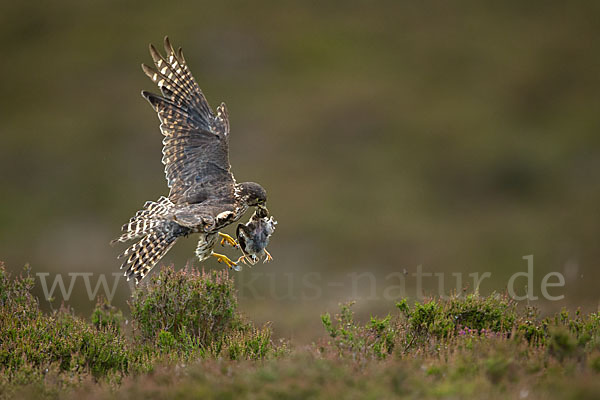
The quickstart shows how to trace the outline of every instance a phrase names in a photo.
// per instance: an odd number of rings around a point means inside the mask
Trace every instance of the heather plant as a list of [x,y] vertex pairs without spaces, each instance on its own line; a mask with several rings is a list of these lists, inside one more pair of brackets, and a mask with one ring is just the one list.
[[439,303],[433,300],[426,303],[421,303],[417,302],[412,310],[405,311],[405,314],[409,329],[409,333],[411,340],[418,338],[426,340],[431,336],[438,338],[443,338],[448,336],[456,327],[455,323],[449,315],[445,311],[443,306]]
[[92,325],[99,330],[107,330],[119,332],[121,331],[124,320],[123,313],[114,306],[109,303],[107,299],[100,297],[97,302],[96,306],[91,316]]
[[0,397],[9,396],[17,387],[37,385],[44,395],[62,390],[90,379],[119,383],[124,376],[149,372],[159,364],[217,357],[225,357],[232,360],[250,359],[255,360],[283,354],[286,346],[273,344],[270,326],[256,328],[238,312],[232,279],[224,272],[205,273],[190,269],[175,272],[172,267],[162,269],[146,286],[136,289],[130,303],[133,332],[123,330],[123,313],[103,299],[99,299],[89,321],[76,315],[65,306],[48,314],[41,311],[37,300],[31,293],[35,283],[27,267],[20,276],[12,278],[0,263]]
[[445,312],[447,319],[452,320],[455,328],[465,326],[479,331],[484,330],[495,332],[507,332],[512,329],[517,317],[516,308],[516,303],[508,298],[497,294],[493,294],[487,297],[482,297],[477,293],[473,293],[463,298],[456,296],[451,297],[445,307]]
[[495,294],[487,297],[482,297],[476,293],[461,297],[456,295],[445,301],[437,301],[433,299],[423,303],[416,302],[412,309],[407,304],[405,299],[396,305],[404,315],[408,324],[409,335],[425,339],[431,337],[438,339],[449,337],[461,332],[474,332],[483,333],[488,332],[507,333],[512,330],[517,317],[515,303],[506,297]]
[[[570,357],[580,356],[584,351],[592,351],[600,346],[600,316],[596,313],[584,315],[579,310],[572,319],[566,309],[552,318],[539,319],[537,309],[530,307],[518,308],[517,304],[507,297],[495,294],[483,298],[476,293],[464,297],[454,296],[446,300],[431,299],[424,302],[417,302],[411,307],[405,299],[396,304],[399,314],[395,316],[389,315],[381,319],[371,317],[370,322],[364,326],[355,321],[351,303],[343,304],[333,320],[328,312],[321,317],[323,325],[330,338],[329,342],[321,348],[322,354],[332,350],[340,356],[361,359],[370,356],[381,359],[395,352],[401,357],[411,352],[421,353],[438,352],[448,347],[449,343],[459,343],[471,347],[474,341],[504,339],[519,343],[523,341],[531,346],[542,346],[545,352],[551,356],[560,360]],[[495,365],[492,359],[491,366]]]
[[132,358],[132,350],[123,336],[106,330],[98,330],[84,320],[76,316],[68,309],[63,307],[49,314],[40,311],[37,300],[32,295],[33,282],[28,268],[19,276],[13,279],[0,264],[0,300],[1,304],[0,333],[0,368],[5,382],[16,382],[20,384],[27,384],[43,381],[48,373],[53,371],[60,377],[56,379],[60,385],[69,385],[88,375],[98,378],[108,375],[118,377],[129,370]]
[[354,313],[351,308],[354,303],[352,302],[341,305],[340,313],[335,315],[335,323],[333,322],[329,313],[321,315],[322,322],[334,345],[340,355],[345,355],[349,354],[356,358],[362,359],[371,357],[382,359],[391,354],[394,348],[396,335],[390,315],[380,319],[372,316],[369,322],[364,326],[356,323],[354,320]]
[[274,349],[271,338],[271,329],[267,326],[260,328],[256,328],[250,324],[246,324],[243,328],[236,330],[224,339],[222,349],[213,352],[217,354],[225,353],[230,360],[241,360],[245,359],[252,360],[265,359],[270,353],[279,354],[284,354],[285,348]]
[[162,353],[170,353],[175,350],[185,359],[195,356],[204,357],[208,355],[217,356],[226,354],[232,359],[248,358],[259,359],[268,356],[271,351],[278,352],[272,342],[270,327],[256,328],[237,311],[237,300],[233,281],[226,270],[206,272],[188,268],[176,272],[173,267],[166,267],[152,277],[149,283],[135,291],[130,302],[135,340],[142,344],[156,346]]
[[240,316],[236,314],[237,300],[234,293],[233,281],[229,278],[226,271],[213,271],[208,273],[187,268],[176,272],[173,267],[167,267],[152,276],[147,284],[134,292],[130,304],[134,329],[137,337],[143,341],[152,341],[156,339],[158,334],[164,331],[169,332],[177,342],[184,342],[191,338],[203,346],[207,346],[215,341],[222,340],[224,335],[240,323]]

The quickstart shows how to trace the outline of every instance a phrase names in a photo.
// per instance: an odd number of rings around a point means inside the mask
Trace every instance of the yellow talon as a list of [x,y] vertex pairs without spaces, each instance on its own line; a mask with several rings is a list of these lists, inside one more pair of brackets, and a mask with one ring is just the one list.
[[210,254],[216,258],[218,262],[223,262],[230,268],[232,268],[239,272],[240,268],[237,264],[237,263],[231,260],[225,255],[219,254],[214,252]]
[[236,248],[240,247],[239,246],[235,239],[230,236],[230,235],[223,233],[220,232],[218,233],[221,238],[222,238],[220,243],[222,247],[223,246],[227,243],[231,245],[232,247]]

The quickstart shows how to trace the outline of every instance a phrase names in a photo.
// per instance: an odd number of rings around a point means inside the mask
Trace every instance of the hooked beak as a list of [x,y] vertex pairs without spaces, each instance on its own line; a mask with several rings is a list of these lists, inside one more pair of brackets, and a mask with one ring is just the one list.
[[261,218],[266,217],[269,215],[269,211],[268,210],[264,205],[258,205],[256,206],[257,210],[257,216],[258,214]]

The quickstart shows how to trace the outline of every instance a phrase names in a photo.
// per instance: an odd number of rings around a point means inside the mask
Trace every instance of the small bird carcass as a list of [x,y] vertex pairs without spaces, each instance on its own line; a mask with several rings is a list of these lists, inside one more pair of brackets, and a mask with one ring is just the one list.
[[238,224],[236,231],[237,240],[243,255],[237,260],[251,265],[255,265],[264,256],[264,263],[271,261],[273,259],[271,255],[266,249],[270,237],[273,233],[277,222],[273,218],[268,216],[269,213],[266,207],[258,206],[247,224]]

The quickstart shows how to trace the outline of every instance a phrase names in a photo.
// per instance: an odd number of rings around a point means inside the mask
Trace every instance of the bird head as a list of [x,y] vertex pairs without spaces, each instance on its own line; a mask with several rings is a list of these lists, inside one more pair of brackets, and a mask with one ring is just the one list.
[[239,196],[250,206],[265,206],[267,199],[267,194],[264,188],[260,185],[256,183],[252,182],[245,182],[237,185]]

